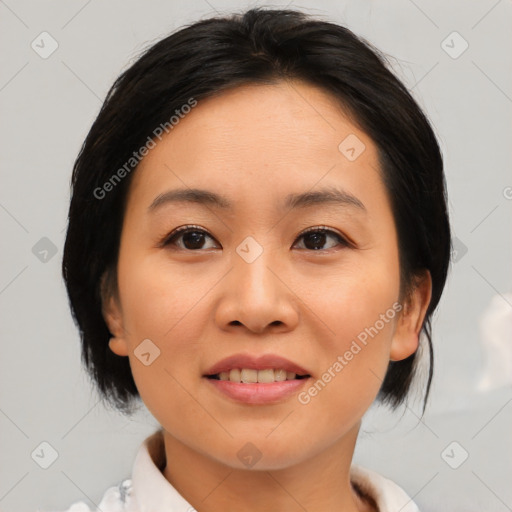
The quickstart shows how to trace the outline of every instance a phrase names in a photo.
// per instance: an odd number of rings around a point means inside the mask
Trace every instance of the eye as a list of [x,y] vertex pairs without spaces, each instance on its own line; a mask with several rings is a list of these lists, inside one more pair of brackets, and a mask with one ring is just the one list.
[[[216,248],[215,244],[209,247],[205,244],[207,239],[214,240],[206,231],[197,226],[190,225],[179,228],[174,231],[161,242],[161,246],[164,247],[172,245],[179,249],[195,251],[195,250]],[[317,251],[330,249],[339,245],[347,248],[350,244],[343,237],[334,231],[320,225],[319,227],[311,228],[301,234],[298,239],[304,239],[301,249]],[[328,247],[323,247],[330,239],[335,241]]]
[[[205,240],[208,238],[212,240],[214,239],[204,230],[196,226],[184,226],[174,231],[164,239],[161,245],[166,246],[172,245],[176,246],[180,249],[189,250],[193,250],[214,248],[216,247],[205,247]],[[181,244],[176,242],[181,241]]]
[[[336,246],[336,245],[340,245],[347,247],[350,245],[342,236],[332,230],[322,226],[312,228],[303,233],[298,237],[304,239],[303,247],[299,247],[302,249],[307,249],[316,251],[321,250],[327,250]],[[322,248],[326,243],[328,243],[328,238],[337,240],[339,242],[330,245],[330,247]]]

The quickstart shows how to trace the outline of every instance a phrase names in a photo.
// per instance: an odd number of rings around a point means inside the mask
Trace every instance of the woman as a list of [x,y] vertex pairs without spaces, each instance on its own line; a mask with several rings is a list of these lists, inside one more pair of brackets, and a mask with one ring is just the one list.
[[[396,409],[406,398],[414,376],[420,342],[427,343],[432,364],[431,316],[439,302],[447,275],[451,246],[442,158],[430,123],[400,81],[389,71],[378,51],[343,27],[288,10],[251,9],[242,15],[204,20],[184,28],[153,45],[114,83],[75,163],[63,268],[71,307],[82,337],[84,362],[105,400],[129,415],[139,397],[162,427],[141,445],[130,478],[107,490],[99,506],[100,510],[295,511],[416,511],[416,505],[397,484],[374,472],[351,464],[362,416],[376,399]],[[426,405],[432,374],[431,365],[423,399]]]

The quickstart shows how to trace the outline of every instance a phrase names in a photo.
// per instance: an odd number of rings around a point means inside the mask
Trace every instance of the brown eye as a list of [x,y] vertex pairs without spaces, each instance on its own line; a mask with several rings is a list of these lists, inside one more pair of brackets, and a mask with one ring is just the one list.
[[[161,245],[162,247],[173,246],[181,250],[195,251],[205,249],[217,248],[216,244],[208,246],[208,240],[215,241],[205,230],[198,227],[192,226],[185,226],[172,232],[169,236],[165,238]],[[329,229],[323,228],[314,228],[303,233],[298,237],[303,240],[302,245],[298,248],[315,251],[325,251],[339,246],[348,247],[350,244],[339,234]]]
[[180,249],[189,250],[208,249],[213,247],[204,246],[206,245],[208,239],[213,240],[213,238],[205,231],[199,228],[189,226],[187,227],[180,228],[167,237],[163,243],[164,246],[174,245]]
[[[338,245],[347,246],[349,245],[347,241],[337,233],[331,230],[322,228],[315,228],[304,233],[298,237],[304,239],[303,245],[302,249],[312,250],[316,251],[321,250],[327,250],[337,246]],[[338,242],[333,244],[329,240],[334,240]],[[323,247],[328,243],[329,247]]]

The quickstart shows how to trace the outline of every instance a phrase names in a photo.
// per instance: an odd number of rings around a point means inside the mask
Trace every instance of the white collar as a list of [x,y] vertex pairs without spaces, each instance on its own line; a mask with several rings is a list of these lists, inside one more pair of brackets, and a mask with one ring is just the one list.
[[[162,428],[144,440],[138,451],[133,465],[131,482],[127,482],[130,488],[128,493],[135,498],[137,512],[160,512],[164,510],[171,512],[190,512],[194,510],[190,504],[179,493],[161,473],[165,465],[165,451]],[[410,497],[394,482],[371,470],[353,464],[350,471],[351,481],[355,484],[365,493],[370,495],[377,504],[379,512],[420,512]]]

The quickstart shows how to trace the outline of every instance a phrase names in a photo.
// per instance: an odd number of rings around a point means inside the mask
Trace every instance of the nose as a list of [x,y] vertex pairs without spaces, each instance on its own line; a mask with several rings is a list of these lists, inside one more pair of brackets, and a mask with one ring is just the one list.
[[292,330],[296,327],[299,318],[298,299],[287,282],[287,276],[276,258],[272,258],[270,251],[265,251],[255,260],[249,263],[236,253],[233,254],[231,270],[223,280],[220,290],[221,295],[216,312],[216,321],[220,328],[224,330],[240,329],[244,327],[251,332],[261,334],[267,330],[274,333]]

